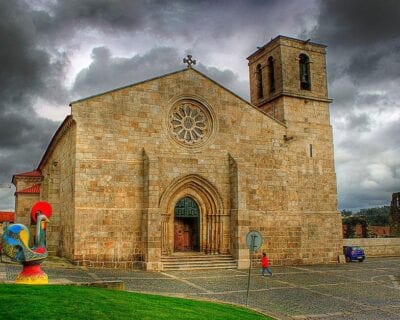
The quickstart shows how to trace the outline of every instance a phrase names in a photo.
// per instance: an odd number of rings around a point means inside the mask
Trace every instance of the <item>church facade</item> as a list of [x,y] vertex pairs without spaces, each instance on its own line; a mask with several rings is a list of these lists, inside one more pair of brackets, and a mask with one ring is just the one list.
[[81,265],[130,268],[139,267],[149,270],[163,270],[162,258],[192,252],[207,255],[229,254],[240,268],[248,266],[249,252],[246,243],[246,233],[255,230],[263,235],[263,245],[257,253],[266,251],[273,265],[334,263],[341,253],[342,240],[341,219],[337,209],[332,130],[330,122],[324,45],[278,36],[249,57],[251,103],[247,102],[192,67],[70,103],[71,113],[60,125],[35,171],[13,175],[13,182],[16,186],[16,222],[30,224],[29,208],[38,199],[48,201],[53,207],[53,216],[46,233],[49,251]]

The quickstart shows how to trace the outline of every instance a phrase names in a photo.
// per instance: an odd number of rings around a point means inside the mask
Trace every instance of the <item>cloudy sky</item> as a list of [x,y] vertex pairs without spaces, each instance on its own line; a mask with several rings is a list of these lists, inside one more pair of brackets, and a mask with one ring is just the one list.
[[392,193],[400,190],[400,1],[340,0],[169,1],[89,0],[0,0],[0,210],[14,210],[13,187],[8,188],[13,174],[31,170],[36,168],[46,147],[59,124],[69,113],[69,102],[80,98],[183,68],[182,58],[190,52],[198,62],[197,69],[248,100],[249,96],[248,74],[246,57],[275,36],[282,35],[328,44],[328,66],[329,96],[335,100],[331,105],[331,120],[334,130],[335,158],[338,186],[338,209],[352,209],[389,205]]

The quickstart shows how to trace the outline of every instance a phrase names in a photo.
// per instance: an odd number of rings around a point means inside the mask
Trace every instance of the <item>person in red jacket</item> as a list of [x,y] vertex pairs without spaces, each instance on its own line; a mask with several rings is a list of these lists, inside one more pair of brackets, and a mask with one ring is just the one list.
[[269,261],[267,257],[265,252],[262,253],[261,263],[261,267],[262,267],[261,271],[261,275],[264,276],[265,276],[265,272],[268,272],[272,277],[272,272],[269,268]]

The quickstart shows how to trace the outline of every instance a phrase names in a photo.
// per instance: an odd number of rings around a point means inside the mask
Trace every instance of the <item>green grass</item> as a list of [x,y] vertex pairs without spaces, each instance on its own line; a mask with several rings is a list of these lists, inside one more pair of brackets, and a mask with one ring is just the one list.
[[0,319],[27,319],[31,320],[38,319],[44,320],[53,319],[72,319],[77,320],[82,319],[86,320],[95,319],[149,319],[153,320],[168,319],[181,320],[202,319],[225,319],[241,320],[272,319],[243,308],[209,302],[127,292],[95,288],[50,285],[46,286],[32,286],[5,284],[0,284]]

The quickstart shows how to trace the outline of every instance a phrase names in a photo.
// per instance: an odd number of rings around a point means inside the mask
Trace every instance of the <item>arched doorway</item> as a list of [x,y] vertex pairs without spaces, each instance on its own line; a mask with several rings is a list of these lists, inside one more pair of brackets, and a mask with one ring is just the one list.
[[174,252],[178,252],[199,251],[200,225],[200,212],[198,204],[194,201],[191,197],[185,196],[178,201],[175,206],[174,211]]
[[[225,213],[222,199],[217,189],[206,179],[197,174],[192,174],[177,179],[168,186],[160,198],[160,208],[162,212],[161,239],[162,255],[168,256],[175,252],[198,251],[207,254],[216,254],[229,252],[230,244],[230,215]],[[175,224],[182,224],[182,230],[192,234],[192,245],[186,243],[187,249],[175,245],[175,234]],[[189,217],[195,211],[198,217]],[[192,204],[185,204],[185,201],[192,202]],[[185,218],[179,215],[187,215]],[[179,211],[185,212],[186,209],[186,213],[180,213]],[[189,240],[189,233],[186,238]]]

